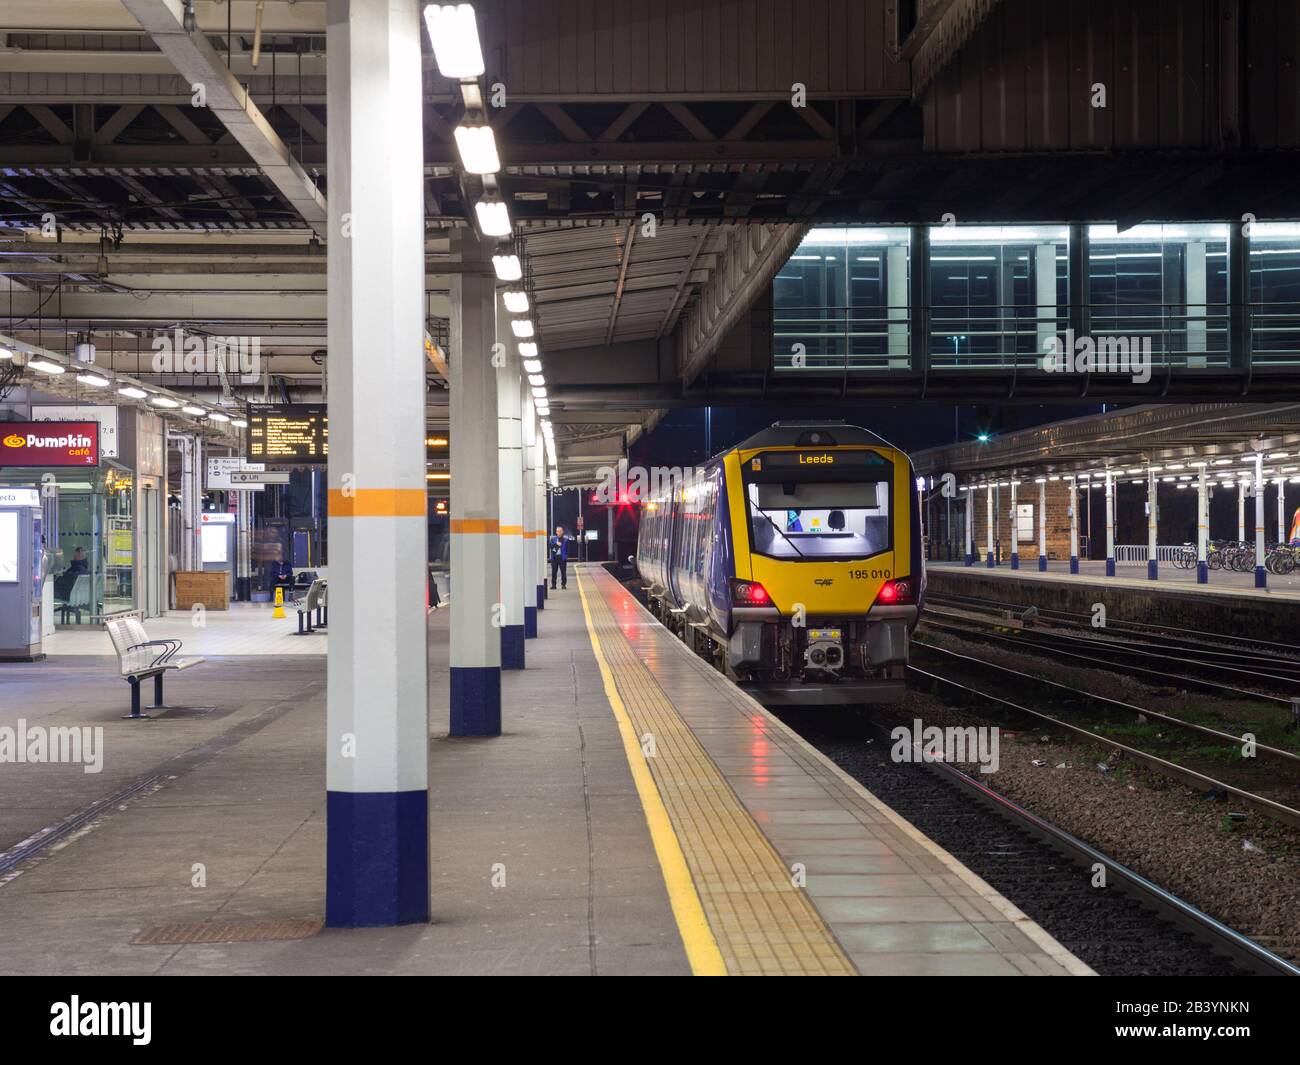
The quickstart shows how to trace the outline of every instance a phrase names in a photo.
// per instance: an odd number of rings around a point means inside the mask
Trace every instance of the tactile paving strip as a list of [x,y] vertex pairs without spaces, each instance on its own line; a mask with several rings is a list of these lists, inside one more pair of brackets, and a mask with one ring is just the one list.
[[295,919],[258,919],[164,925],[144,930],[131,941],[136,945],[174,945],[298,940],[308,938],[321,930],[324,920],[318,917]]
[[621,631],[600,590],[579,572],[578,576],[602,650],[638,737],[653,737],[654,755],[646,759],[671,820],[729,975],[853,975],[857,972],[804,892],[793,885],[791,873]]

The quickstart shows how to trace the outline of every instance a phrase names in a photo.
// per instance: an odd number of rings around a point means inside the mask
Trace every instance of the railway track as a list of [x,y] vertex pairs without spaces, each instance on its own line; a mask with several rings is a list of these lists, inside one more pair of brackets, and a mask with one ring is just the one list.
[[[1292,828],[1300,828],[1300,809],[1274,800],[1121,742],[1106,735],[1063,718],[974,687],[964,682],[909,664],[909,678],[931,688],[960,692],[966,697],[993,704],[1029,720],[1064,730],[1076,738],[1123,754],[1150,770],[1201,792],[1231,796],[1243,805]],[[977,668],[994,665],[966,655],[914,641],[914,645]],[[1045,683],[1038,678],[999,666],[994,667],[1031,683]],[[1097,698],[1077,689],[1069,689],[1072,693]],[[1232,743],[1240,745],[1240,737],[1231,737]]]
[[[879,757],[880,747],[862,744],[859,718],[847,726],[843,712],[819,716],[802,711],[785,711],[781,717],[889,805],[1007,897],[1101,975],[1300,975],[1299,968],[1089,845],[997,793],[955,767],[941,762],[898,763]],[[1096,864],[1105,866],[1108,885],[1104,890],[1091,886]],[[866,723],[883,744],[888,742],[888,728],[876,720]]]
[[[1168,625],[1108,618],[1106,628],[1139,640],[1149,639],[1157,632],[1164,646],[1198,654],[1223,655],[1263,655],[1300,668],[1300,647],[1293,643],[1276,642]],[[1034,604],[1008,602],[950,593],[928,592],[927,607],[943,606],[1005,617],[1021,615]],[[1055,624],[1093,631],[1092,615],[1035,606],[1040,621],[1050,621]]]

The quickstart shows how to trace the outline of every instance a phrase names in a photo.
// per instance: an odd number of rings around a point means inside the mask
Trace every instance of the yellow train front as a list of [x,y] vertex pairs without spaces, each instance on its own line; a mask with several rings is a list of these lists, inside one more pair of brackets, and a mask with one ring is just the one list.
[[910,459],[866,429],[839,424],[779,422],[697,469],[659,479],[642,506],[636,561],[653,612],[695,650],[767,705],[816,705],[888,702],[903,696],[909,639],[923,605],[925,578],[919,504]]

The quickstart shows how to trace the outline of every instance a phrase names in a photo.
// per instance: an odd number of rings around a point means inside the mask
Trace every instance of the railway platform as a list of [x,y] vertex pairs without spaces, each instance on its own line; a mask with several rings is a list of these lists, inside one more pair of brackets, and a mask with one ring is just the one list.
[[681,645],[602,567],[583,565],[566,591],[551,594],[524,670],[504,673],[502,736],[490,739],[448,736],[448,634],[456,606],[429,615],[431,922],[374,929],[325,929],[324,656],[218,654],[168,685],[177,708],[145,722],[122,721],[123,686],[93,647],[10,668],[0,725],[102,727],[102,770],[3,774],[0,784],[0,936],[10,947],[0,961],[5,974],[363,973],[528,974],[1089,974],[1089,969],[1023,913]]

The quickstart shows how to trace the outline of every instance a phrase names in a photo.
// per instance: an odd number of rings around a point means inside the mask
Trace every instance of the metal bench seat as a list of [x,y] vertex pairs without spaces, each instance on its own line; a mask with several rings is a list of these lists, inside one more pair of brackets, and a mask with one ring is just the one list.
[[154,709],[164,708],[163,697],[163,677],[167,671],[188,669],[205,661],[204,657],[179,655],[183,642],[174,639],[150,640],[142,622],[137,617],[110,619],[105,624],[118,659],[119,673],[131,686],[131,718],[146,717],[141,713],[139,686],[141,680],[150,676],[154,677]]

